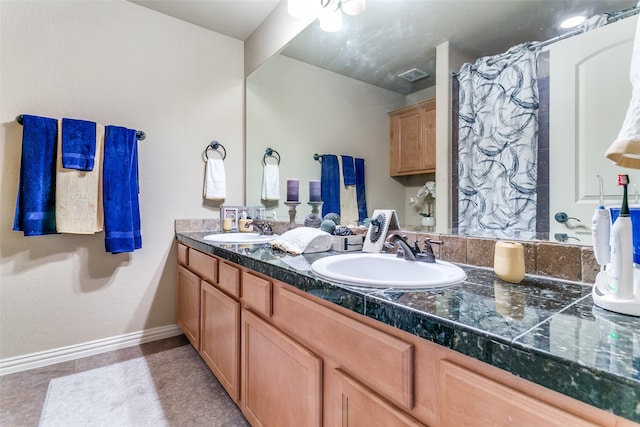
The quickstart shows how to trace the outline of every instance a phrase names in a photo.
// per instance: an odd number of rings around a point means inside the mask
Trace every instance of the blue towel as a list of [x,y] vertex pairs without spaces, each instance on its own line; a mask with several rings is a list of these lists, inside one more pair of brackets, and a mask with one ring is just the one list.
[[103,168],[103,200],[104,212],[105,246],[106,251],[113,253],[131,252],[142,247],[140,228],[140,217],[138,195],[138,168],[136,131],[116,126],[105,126],[105,134]]
[[355,158],[355,170],[356,190],[358,211],[359,221],[361,222],[368,217],[367,210],[366,202],[365,179],[365,170],[364,159],[360,158]]
[[84,171],[89,171],[93,170],[96,145],[96,126],[95,122],[65,118],[62,118],[62,140],[61,144],[62,158],[62,167],[68,169],[74,169]]
[[55,180],[56,162],[57,120],[43,117],[23,115],[23,136],[21,164],[13,230],[22,231],[26,237],[56,233],[55,218]]
[[340,214],[340,172],[338,163],[338,159],[336,155],[325,154],[322,156],[321,177],[321,195],[323,203],[322,208],[322,214],[323,216],[329,213],[335,213]]
[[342,165],[343,181],[345,186],[356,185],[356,175],[354,167],[354,160],[352,156],[342,155]]

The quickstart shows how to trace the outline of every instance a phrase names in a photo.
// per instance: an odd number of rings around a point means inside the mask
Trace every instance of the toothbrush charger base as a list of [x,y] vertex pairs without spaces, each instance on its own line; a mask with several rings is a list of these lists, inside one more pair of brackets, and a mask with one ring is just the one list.
[[608,283],[597,283],[600,281],[608,281],[608,277],[605,272],[602,272],[597,275],[596,282],[593,287],[592,292],[592,297],[595,304],[600,307],[610,311],[633,316],[640,316],[640,299],[618,299],[613,295],[602,292],[601,288],[599,288],[599,285],[604,288],[604,285],[608,287]]

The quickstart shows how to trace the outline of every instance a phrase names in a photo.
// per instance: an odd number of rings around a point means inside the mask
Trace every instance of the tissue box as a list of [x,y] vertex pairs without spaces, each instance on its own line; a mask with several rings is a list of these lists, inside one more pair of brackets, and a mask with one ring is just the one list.
[[355,235],[343,236],[332,236],[332,245],[331,249],[334,251],[346,252],[349,251],[358,251],[362,250],[365,235],[359,234]]

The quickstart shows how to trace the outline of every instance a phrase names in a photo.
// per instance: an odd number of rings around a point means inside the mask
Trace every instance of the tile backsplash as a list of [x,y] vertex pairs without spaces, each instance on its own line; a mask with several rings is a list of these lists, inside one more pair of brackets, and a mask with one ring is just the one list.
[[[527,274],[537,275],[590,284],[594,284],[595,276],[600,271],[591,247],[540,241],[522,241],[525,252],[525,269]],[[452,262],[492,268],[494,260],[494,247],[497,239],[479,238],[445,234],[427,233],[399,230],[400,234],[407,235],[408,240],[422,242],[427,238],[443,242],[443,245],[434,245],[434,251],[439,259]],[[220,231],[219,219],[177,219],[175,223],[175,232]],[[267,220],[276,234],[281,234],[287,231],[288,222],[284,222]]]

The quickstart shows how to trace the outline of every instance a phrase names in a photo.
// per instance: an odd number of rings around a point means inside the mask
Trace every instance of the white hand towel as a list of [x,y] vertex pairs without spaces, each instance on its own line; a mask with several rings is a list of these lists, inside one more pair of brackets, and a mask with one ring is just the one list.
[[632,97],[621,129],[617,138],[608,149],[605,155],[619,166],[629,168],[640,169],[640,20],[638,20],[634,41],[633,50],[630,67],[630,79],[632,87]]
[[224,165],[224,161],[221,159],[208,159],[206,164],[204,190],[204,198],[215,200],[222,200],[226,198],[226,178]]
[[318,229],[307,227],[299,227],[286,232],[270,242],[271,246],[293,254],[312,253],[329,251],[331,248],[332,240],[330,234]]
[[261,198],[264,200],[280,200],[279,175],[279,166],[276,164],[265,164],[263,172],[262,193]]

